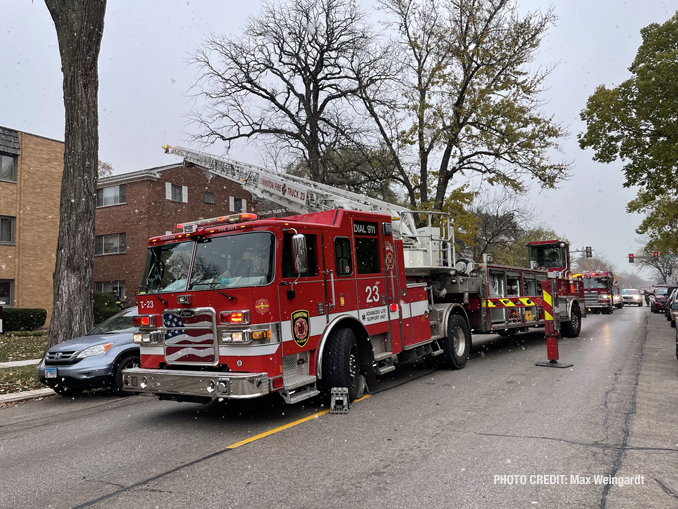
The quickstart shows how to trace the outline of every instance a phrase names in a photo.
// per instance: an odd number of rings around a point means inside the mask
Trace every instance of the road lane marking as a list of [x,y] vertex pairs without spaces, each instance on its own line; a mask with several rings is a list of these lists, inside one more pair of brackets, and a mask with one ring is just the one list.
[[[228,446],[227,445],[226,450],[231,450],[261,439],[303,423],[317,418],[330,412],[331,410],[327,409],[309,416],[262,433]],[[352,403],[356,403],[370,397],[366,395],[358,399]]]

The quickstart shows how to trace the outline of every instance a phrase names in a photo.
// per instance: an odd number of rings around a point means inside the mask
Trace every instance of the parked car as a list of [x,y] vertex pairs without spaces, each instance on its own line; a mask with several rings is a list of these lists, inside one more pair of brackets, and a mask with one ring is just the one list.
[[671,321],[671,305],[672,303],[675,299],[676,293],[678,289],[674,289],[670,294],[667,299],[666,302],[664,312],[667,321]]
[[665,310],[666,305],[666,301],[669,296],[676,286],[670,285],[655,285],[654,289],[654,293],[650,297],[650,308],[652,312],[657,313]]
[[676,327],[676,320],[678,317],[678,299],[674,299],[670,305],[669,304],[671,328],[672,327]]
[[625,305],[636,305],[642,307],[643,303],[644,297],[638,289],[621,289],[621,295],[622,299]]
[[624,305],[623,299],[620,293],[620,291],[619,287],[615,285],[612,289],[612,292],[613,306],[619,309],[621,309]]
[[123,310],[104,321],[86,335],[60,343],[50,348],[38,368],[38,376],[41,382],[53,389],[58,395],[75,395],[87,389],[102,388],[111,388],[120,395],[129,394],[122,390],[122,370],[140,366],[140,353],[139,346],[133,342],[133,335],[137,328],[133,324],[133,317],[139,314],[135,306]]

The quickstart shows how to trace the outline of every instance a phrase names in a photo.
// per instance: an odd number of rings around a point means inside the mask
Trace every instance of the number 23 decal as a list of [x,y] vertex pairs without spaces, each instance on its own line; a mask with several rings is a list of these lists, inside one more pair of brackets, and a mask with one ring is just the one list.
[[366,302],[369,303],[378,303],[380,300],[379,290],[377,285],[370,287],[369,286],[365,288],[365,289],[367,293],[367,298]]

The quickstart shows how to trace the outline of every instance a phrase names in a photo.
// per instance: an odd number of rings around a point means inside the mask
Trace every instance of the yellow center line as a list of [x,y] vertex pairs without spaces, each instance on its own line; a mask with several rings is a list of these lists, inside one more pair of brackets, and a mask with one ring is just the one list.
[[[306,417],[262,433],[228,446],[226,449],[231,450],[272,435],[279,432],[319,417],[330,412],[331,410],[327,409]],[[371,396],[366,395],[361,398],[354,401],[354,404]]]

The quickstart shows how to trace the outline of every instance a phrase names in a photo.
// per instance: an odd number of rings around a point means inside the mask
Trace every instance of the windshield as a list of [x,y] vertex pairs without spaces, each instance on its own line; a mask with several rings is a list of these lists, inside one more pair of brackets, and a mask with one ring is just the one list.
[[274,235],[268,232],[253,232],[241,234],[235,234],[199,240],[196,248],[195,259],[191,274],[188,290],[195,290],[248,287],[266,285],[272,282],[274,271],[274,253],[275,239]]
[[553,245],[551,246],[529,246],[529,259],[536,262],[538,267],[555,268],[560,268],[565,266],[562,257],[562,251],[560,245]]
[[128,308],[108,318],[87,334],[90,335],[107,334],[118,333],[134,332],[138,329],[133,324],[133,317],[139,314],[136,306],[131,308]]
[[187,278],[195,242],[183,242],[175,244],[168,244],[149,248],[144,271],[141,281],[140,293],[151,293],[181,291],[185,291]]
[[668,288],[656,288],[655,291],[655,295],[666,295],[668,292]]
[[601,289],[608,288],[609,282],[609,278],[605,277],[606,278],[584,278],[584,285],[585,289]]
[[635,289],[626,289],[622,290],[623,295],[624,294],[636,295],[639,294],[639,290]]

